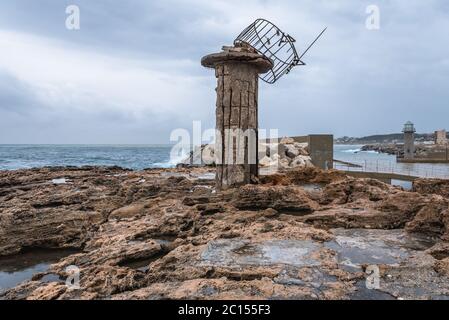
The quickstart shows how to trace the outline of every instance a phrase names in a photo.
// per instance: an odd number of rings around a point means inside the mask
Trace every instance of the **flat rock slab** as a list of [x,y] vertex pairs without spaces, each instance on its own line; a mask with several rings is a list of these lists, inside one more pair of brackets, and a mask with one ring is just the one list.
[[332,231],[336,236],[335,240],[323,243],[311,240],[273,240],[261,242],[254,242],[242,239],[222,239],[211,241],[201,255],[203,265],[231,267],[270,265],[288,265],[296,267],[312,267],[322,265],[316,258],[319,250],[327,248],[336,252],[339,265],[349,271],[361,271],[363,265],[384,265],[397,266],[403,261],[420,251],[425,250],[433,244],[431,240],[420,236],[407,234],[401,230],[346,229],[333,229]]
[[333,229],[332,232],[336,235],[336,239],[325,244],[328,248],[337,252],[339,264],[348,269],[361,269],[361,265],[387,265],[396,266],[418,251],[424,250],[432,246],[434,242],[430,239],[419,235],[406,234],[403,230],[384,230],[362,229]]
[[253,266],[286,264],[298,267],[315,266],[320,265],[320,262],[313,258],[311,255],[322,247],[319,243],[307,240],[303,241],[297,240],[273,240],[261,242],[252,242],[248,240],[236,239],[224,239],[211,241],[201,256],[204,265],[220,266],[227,267]]

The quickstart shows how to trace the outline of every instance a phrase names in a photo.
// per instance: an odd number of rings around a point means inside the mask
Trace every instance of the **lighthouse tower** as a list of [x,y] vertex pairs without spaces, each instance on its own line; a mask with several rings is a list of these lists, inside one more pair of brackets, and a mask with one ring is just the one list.
[[414,128],[414,124],[409,121],[405,123],[403,131],[404,135],[404,159],[413,159],[414,157],[415,149],[414,142],[416,129]]

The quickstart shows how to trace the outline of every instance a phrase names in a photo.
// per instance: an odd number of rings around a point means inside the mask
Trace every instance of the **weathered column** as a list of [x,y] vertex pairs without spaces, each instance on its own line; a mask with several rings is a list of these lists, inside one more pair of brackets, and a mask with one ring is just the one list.
[[271,60],[257,53],[255,49],[248,46],[240,46],[238,47],[223,47],[223,51],[203,57],[201,62],[203,66],[215,69],[217,81],[216,120],[216,147],[215,151],[217,167],[216,172],[216,189],[225,189],[255,182],[258,176],[258,77],[260,73],[265,73],[273,67]]

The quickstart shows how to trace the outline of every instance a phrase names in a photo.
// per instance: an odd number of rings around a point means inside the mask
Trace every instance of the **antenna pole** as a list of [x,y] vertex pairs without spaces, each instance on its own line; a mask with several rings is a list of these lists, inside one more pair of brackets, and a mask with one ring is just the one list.
[[316,42],[323,34],[327,29],[327,26],[317,37],[309,46],[299,58],[300,60],[309,50]]

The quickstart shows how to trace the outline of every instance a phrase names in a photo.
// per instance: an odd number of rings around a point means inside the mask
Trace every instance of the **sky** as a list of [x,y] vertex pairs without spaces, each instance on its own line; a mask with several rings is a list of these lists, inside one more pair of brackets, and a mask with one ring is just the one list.
[[[220,51],[223,45],[230,45],[240,32],[257,18],[269,19],[297,40],[296,48],[301,53],[325,26],[328,30],[303,59],[308,65],[299,67],[272,85],[260,82],[259,99],[259,128],[278,129],[281,136],[327,133],[340,137],[399,132],[407,119],[414,122],[418,132],[430,132],[443,128],[449,129],[449,2],[445,0],[307,0],[299,1],[237,0],[128,0],[2,0],[0,7],[0,143],[49,144],[140,144],[169,143],[171,131],[181,128],[191,131],[193,121],[201,121],[203,131],[215,126],[215,72],[200,65],[201,56]],[[74,4],[80,9],[80,30],[69,30],[66,26],[66,7]],[[367,28],[366,22],[373,13],[366,10],[369,5],[376,5],[379,11],[378,29]]]

